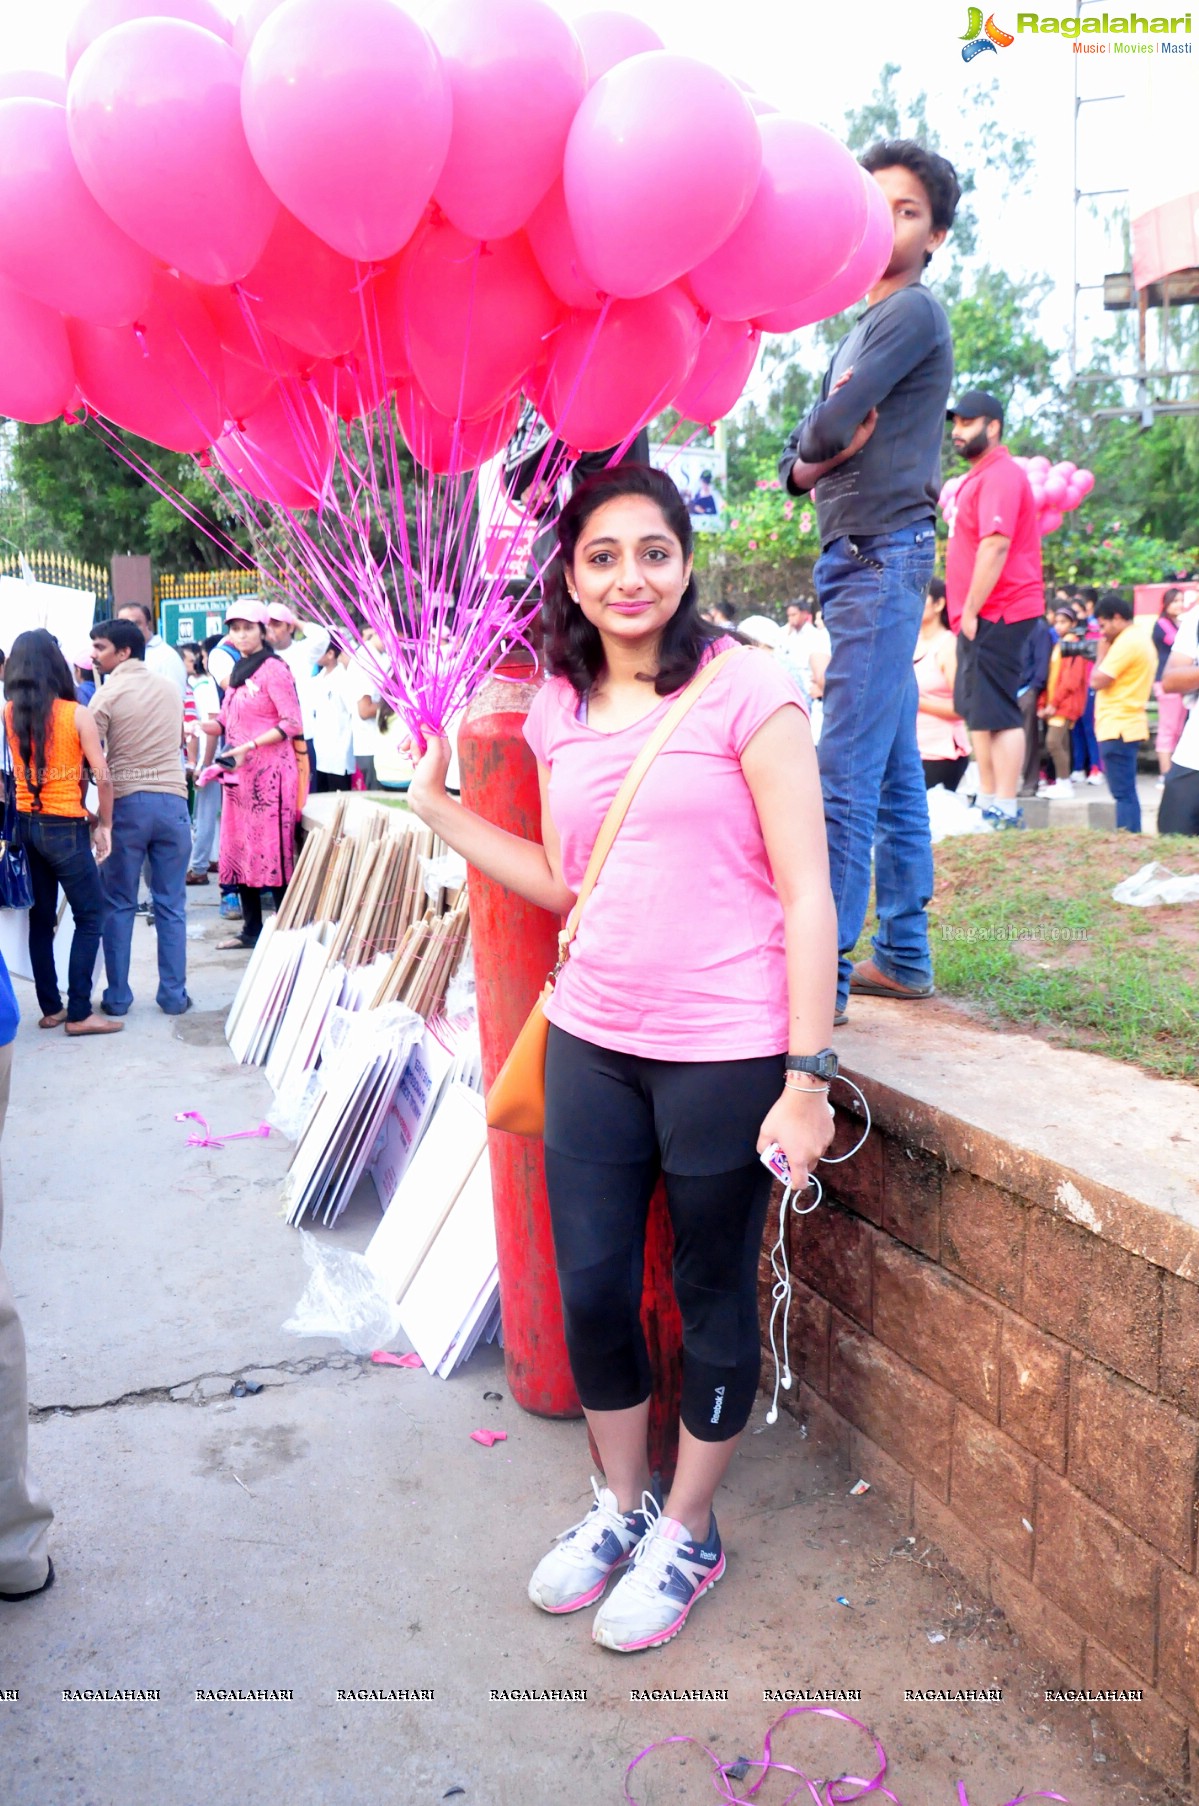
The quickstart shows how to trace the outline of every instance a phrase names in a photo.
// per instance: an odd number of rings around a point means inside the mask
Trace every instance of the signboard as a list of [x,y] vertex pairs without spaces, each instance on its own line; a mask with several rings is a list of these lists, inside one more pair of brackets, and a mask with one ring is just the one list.
[[687,505],[694,533],[723,532],[727,519],[726,500],[727,470],[725,452],[712,448],[677,447],[672,444],[650,444],[650,463],[671,477]]
[[226,610],[233,597],[209,597],[161,601],[159,611],[159,631],[166,644],[172,647],[182,644],[199,642],[224,630]]

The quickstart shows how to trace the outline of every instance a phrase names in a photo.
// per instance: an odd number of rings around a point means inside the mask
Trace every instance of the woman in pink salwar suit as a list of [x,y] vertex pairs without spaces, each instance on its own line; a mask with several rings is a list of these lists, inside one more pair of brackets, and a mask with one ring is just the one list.
[[294,681],[286,664],[271,649],[265,639],[265,610],[259,602],[239,602],[227,621],[228,635],[240,657],[228,680],[224,702],[216,722],[202,724],[206,731],[224,735],[226,753],[236,764],[220,778],[223,788],[219,857],[221,890],[238,889],[244,922],[241,933],[217,944],[222,948],[253,948],[262,930],[262,891],[268,887],[279,897],[290,878],[294,864],[297,818],[297,765],[292,741],[303,733],[300,707]]

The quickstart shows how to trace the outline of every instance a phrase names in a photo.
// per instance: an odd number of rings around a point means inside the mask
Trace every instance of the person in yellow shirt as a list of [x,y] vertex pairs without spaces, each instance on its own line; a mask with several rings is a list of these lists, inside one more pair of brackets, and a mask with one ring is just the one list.
[[1094,610],[1105,649],[1091,675],[1091,687],[1096,691],[1095,726],[1104,772],[1116,806],[1116,829],[1137,833],[1141,832],[1141,811],[1136,785],[1137,747],[1148,739],[1147,705],[1156,673],[1156,653],[1150,638],[1133,629],[1133,604],[1117,592],[1109,590],[1100,596]]

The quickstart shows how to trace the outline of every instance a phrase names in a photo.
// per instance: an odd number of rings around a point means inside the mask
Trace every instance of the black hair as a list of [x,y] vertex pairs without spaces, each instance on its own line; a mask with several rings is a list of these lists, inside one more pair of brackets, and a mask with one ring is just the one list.
[[949,624],[947,604],[947,588],[944,580],[935,576],[929,579],[926,593],[928,598],[938,604],[938,617],[943,627],[948,628]]
[[[1167,608],[1180,596],[1180,590],[1176,587],[1171,587],[1166,589],[1161,599],[1159,615],[1164,615]],[[2,662],[2,655],[0,655],[0,662]]]
[[119,605],[121,609],[129,608],[136,609],[141,615],[147,626],[152,629],[154,625],[153,611],[151,606],[143,601],[137,600],[130,600]]
[[198,669],[201,673],[206,671],[205,645],[203,641],[193,641],[180,642],[174,649],[186,664],[187,654],[191,653],[198,658]]
[[[588,521],[603,505],[626,496],[641,497],[656,504],[669,530],[679,542],[685,561],[692,555],[691,520],[674,481],[664,473],[644,464],[630,463],[610,467],[580,484],[562,510],[557,525],[558,552],[546,577],[544,603],[546,661],[551,674],[566,677],[580,697],[589,690],[605,666],[601,636],[570,597],[566,580],[580,538]],[[699,613],[697,584],[692,572],[675,613],[667,623],[660,640],[654,690],[661,697],[679,690],[695,675],[706,648],[724,632],[703,619]]]
[[[953,165],[945,158],[910,139],[881,140],[870,147],[859,159],[861,167],[871,174],[887,168],[904,167],[919,179],[928,196],[934,229],[948,232],[952,226],[961,196],[961,188]],[[925,266],[931,261],[931,252],[925,252]]]
[[708,469],[701,470],[700,478],[701,482],[711,483],[713,479],[712,471]]
[[204,649],[206,660],[208,656],[215,648],[221,644],[225,636],[223,632],[207,636],[201,643]]
[[1078,593],[1079,600],[1091,607],[1098,601],[1100,592],[1093,586],[1084,586],[1079,588]]
[[1102,593],[1097,600],[1094,613],[1099,620],[1120,618],[1130,622],[1134,616],[1134,608],[1133,603],[1117,591],[1111,590]]
[[47,748],[54,701],[76,702],[74,677],[54,636],[41,628],[20,633],[15,640],[5,666],[5,695],[12,708],[11,725],[35,812],[42,811],[40,788],[45,773]]
[[118,619],[109,619],[94,624],[90,630],[90,636],[93,642],[102,639],[109,641],[117,651],[128,651],[133,658],[144,661],[146,641],[139,629],[129,622]]

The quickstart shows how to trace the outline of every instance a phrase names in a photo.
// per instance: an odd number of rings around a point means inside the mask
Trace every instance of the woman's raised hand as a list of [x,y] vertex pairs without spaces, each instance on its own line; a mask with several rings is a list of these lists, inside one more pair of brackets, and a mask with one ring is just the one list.
[[430,735],[423,745],[413,734],[404,742],[403,751],[413,762],[415,769],[409,785],[408,796],[409,803],[418,815],[422,813],[422,805],[442,799],[446,793],[446,780],[452,756],[452,748],[448,737]]

